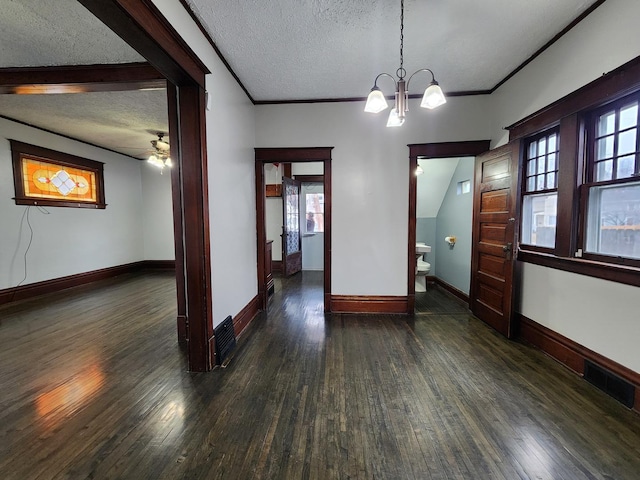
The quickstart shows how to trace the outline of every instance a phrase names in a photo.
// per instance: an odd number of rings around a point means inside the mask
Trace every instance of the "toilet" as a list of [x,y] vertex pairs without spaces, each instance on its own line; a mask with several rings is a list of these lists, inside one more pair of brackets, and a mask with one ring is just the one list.
[[431,247],[423,243],[420,242],[416,244],[416,267],[415,288],[415,292],[427,292],[427,286],[426,277],[429,273],[431,268],[431,264],[423,260],[424,254],[431,251]]

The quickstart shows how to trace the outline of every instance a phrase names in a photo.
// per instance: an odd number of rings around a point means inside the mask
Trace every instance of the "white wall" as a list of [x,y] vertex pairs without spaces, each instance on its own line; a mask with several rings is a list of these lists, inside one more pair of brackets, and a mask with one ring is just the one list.
[[21,219],[27,207],[16,205],[13,199],[15,195],[9,138],[98,161],[104,163],[104,179],[107,208],[103,210],[76,208],[46,207],[47,216],[32,206],[29,213],[30,222],[33,228],[33,240],[27,259],[28,276],[23,284],[27,284],[99,269],[144,260],[144,251],[142,221],[142,196],[140,163],[129,158],[0,118],[0,290],[16,286],[24,276],[23,256],[27,247],[29,231],[25,222],[20,236]]
[[406,123],[400,128],[385,128],[386,114],[373,115],[363,112],[364,102],[281,105],[264,105],[256,107],[256,147],[335,147],[332,152],[333,237],[332,242],[332,293],[343,295],[407,295],[407,261],[406,257],[409,171],[408,144],[489,139],[491,124],[485,120],[488,110],[488,97],[484,96],[450,98],[446,105],[432,112],[419,108],[417,102],[412,100]]
[[[508,134],[500,129],[517,121],[597,78],[601,75],[640,55],[640,31],[637,27],[637,21],[640,16],[640,3],[636,0],[608,0],[543,54],[526,67],[492,95],[491,101],[495,104],[494,145],[506,143]],[[524,264],[521,291],[521,313],[539,323],[635,371],[640,373],[640,356],[637,349],[637,340],[640,336],[638,313],[640,305],[640,288],[628,286],[529,264]]]
[[166,170],[161,174],[159,169],[146,162],[140,162],[142,186],[142,220],[144,244],[144,260],[175,260],[171,180],[171,170]]
[[213,326],[223,321],[228,314],[234,316],[257,295],[257,252],[256,241],[254,147],[255,139],[254,107],[222,63],[213,49],[178,0],[154,0],[154,3],[212,73],[206,77],[206,90],[214,93],[212,107],[206,118],[210,220],[211,258],[213,302]]

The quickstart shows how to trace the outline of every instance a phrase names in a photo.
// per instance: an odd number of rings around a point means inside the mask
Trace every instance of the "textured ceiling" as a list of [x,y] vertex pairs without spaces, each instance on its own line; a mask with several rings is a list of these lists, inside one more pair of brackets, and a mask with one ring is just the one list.
[[[394,74],[399,65],[399,0],[186,0],[255,101],[264,101],[366,97],[376,75],[382,71]],[[405,0],[405,68],[410,73],[420,68],[431,68],[446,92],[489,90],[592,5],[596,0]],[[74,0],[4,0],[0,17],[0,67],[48,66],[138,62],[145,60]],[[149,147],[150,131],[168,131],[165,90],[142,92],[121,92],[63,95],[0,96],[0,115],[141,158]],[[424,73],[411,81],[412,94],[424,88],[430,79]],[[389,95],[394,90],[389,79],[382,79],[379,86]]]
[[[166,90],[40,95],[0,95],[0,115],[139,158],[144,158],[151,147],[150,141],[157,137],[149,132],[168,131]],[[41,0],[11,0],[1,2],[0,27],[0,67],[51,66],[145,62],[143,58],[75,0],[57,0],[49,2]]]
[[[383,72],[394,74],[399,65],[400,0],[186,0],[253,98],[260,101],[363,97],[367,95],[377,74]],[[445,92],[490,90],[590,6],[596,0],[405,0],[404,56],[405,68],[409,74],[420,68],[432,68]],[[423,90],[431,78],[423,73],[423,78],[415,77],[413,90]],[[394,90],[391,81],[382,79],[379,86],[389,95]]]

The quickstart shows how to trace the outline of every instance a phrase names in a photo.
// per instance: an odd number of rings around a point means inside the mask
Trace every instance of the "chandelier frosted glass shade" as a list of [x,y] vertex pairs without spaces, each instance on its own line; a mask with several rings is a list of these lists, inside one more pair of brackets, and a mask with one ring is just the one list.
[[400,117],[398,114],[398,110],[395,106],[390,112],[386,126],[389,127],[398,127],[403,125],[404,121],[404,117]]
[[384,95],[380,89],[376,86],[374,86],[368,96],[367,99],[364,110],[365,112],[374,113],[378,113],[382,111],[388,107],[388,105]]
[[438,83],[433,81],[425,91],[421,102],[420,107],[424,108],[433,109],[445,103],[446,103],[446,99]]

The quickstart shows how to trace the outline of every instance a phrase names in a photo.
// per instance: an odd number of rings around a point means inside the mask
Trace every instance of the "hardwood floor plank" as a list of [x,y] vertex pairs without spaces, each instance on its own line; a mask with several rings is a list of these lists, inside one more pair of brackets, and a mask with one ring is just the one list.
[[21,480],[70,478],[235,479],[498,479],[636,479],[640,470],[640,417],[538,351],[507,340],[470,315],[466,306],[435,286],[416,296],[416,316],[323,314],[322,272],[303,272],[291,278],[276,278],[276,292],[265,311],[247,328],[227,368],[204,374],[189,373],[175,333],[175,280],[168,274],[156,272],[125,276],[0,307],[0,478]]

